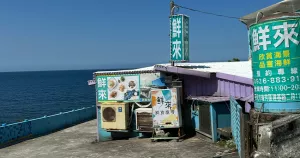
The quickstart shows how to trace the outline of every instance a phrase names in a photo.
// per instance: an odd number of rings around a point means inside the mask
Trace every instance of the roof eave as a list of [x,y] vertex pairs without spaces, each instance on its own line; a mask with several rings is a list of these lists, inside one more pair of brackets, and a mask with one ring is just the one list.
[[285,0],[287,1],[282,1],[267,7],[259,10],[250,14],[247,15],[240,18],[240,21],[248,26],[248,27],[253,24],[256,23],[256,18],[259,12],[260,14],[260,11],[263,15],[264,16],[268,16],[273,14],[277,12],[286,13],[294,13],[294,12],[299,10],[300,8],[300,1],[298,0]]
[[227,74],[225,73],[217,72],[216,75],[217,78],[231,81],[245,84],[249,85],[253,85],[253,80],[249,78],[239,76]]
[[115,75],[130,74],[138,74],[151,73],[155,73],[158,71],[152,70],[128,70],[124,71],[117,71],[101,72],[94,72],[94,75],[98,76],[105,75]]
[[213,74],[209,72],[205,72],[197,71],[189,69],[183,68],[172,66],[155,65],[154,68],[155,70],[159,71],[172,73],[179,74],[189,75],[202,77],[205,78],[211,78],[211,74]]

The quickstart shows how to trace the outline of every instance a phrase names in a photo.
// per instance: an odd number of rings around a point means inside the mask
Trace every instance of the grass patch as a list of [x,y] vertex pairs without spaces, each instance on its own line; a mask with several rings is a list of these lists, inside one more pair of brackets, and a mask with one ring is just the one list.
[[236,149],[236,146],[233,139],[229,139],[231,140],[221,140],[216,143],[218,146],[231,149]]

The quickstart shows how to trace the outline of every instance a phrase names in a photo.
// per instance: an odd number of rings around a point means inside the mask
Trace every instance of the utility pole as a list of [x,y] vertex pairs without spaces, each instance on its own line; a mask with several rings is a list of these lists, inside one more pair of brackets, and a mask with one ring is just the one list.
[[[170,3],[170,18],[173,14],[174,16],[174,9],[175,5],[173,0],[171,0]],[[171,66],[174,66],[175,65],[173,60],[172,62],[171,60]],[[172,50],[172,45],[170,42],[170,50]],[[169,36],[171,37],[171,33]]]
[[171,0],[170,3],[170,14],[171,16],[174,15],[174,9],[173,9],[175,5],[173,0]]

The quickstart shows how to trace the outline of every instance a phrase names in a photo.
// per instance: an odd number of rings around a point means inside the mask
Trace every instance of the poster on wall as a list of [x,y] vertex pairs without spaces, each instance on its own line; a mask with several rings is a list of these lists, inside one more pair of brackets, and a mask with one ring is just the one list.
[[140,86],[140,82],[139,75],[123,75],[121,76],[97,76],[98,99],[99,102],[104,101],[139,101]]
[[111,77],[107,77],[108,83],[108,100],[112,100],[113,101],[117,100],[117,101],[121,100],[125,100],[130,101],[139,100],[140,87],[139,86],[139,76],[113,76]]
[[151,101],[151,97],[150,93],[151,89],[152,81],[160,77],[159,73],[148,73],[150,74],[132,75],[125,75],[103,76],[97,76],[96,80],[97,80],[96,84],[97,88],[97,94],[98,102],[113,101],[135,102],[149,102]]
[[151,91],[152,81],[153,81],[159,78],[160,77],[160,73],[145,73],[140,75],[140,101],[143,102],[151,102]]
[[153,119],[153,127],[166,128],[177,128],[181,127],[181,113],[180,106],[178,100],[177,89],[175,88],[171,88],[173,89],[162,89],[152,90],[151,93],[152,103],[152,107],[153,115],[152,113]]

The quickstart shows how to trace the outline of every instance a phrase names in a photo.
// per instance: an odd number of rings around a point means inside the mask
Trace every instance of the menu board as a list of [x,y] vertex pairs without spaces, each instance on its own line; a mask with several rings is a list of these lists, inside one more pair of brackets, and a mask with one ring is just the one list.
[[123,76],[99,76],[97,77],[98,97],[98,101],[139,101],[140,86],[138,85],[140,84],[139,77],[138,75],[125,75]]
[[144,74],[135,74],[131,75],[125,74],[124,75],[98,76],[96,77],[97,95],[98,102],[114,101],[135,102],[149,102],[151,101],[151,97],[150,93],[151,89],[152,81],[160,77],[160,73],[146,73]]

